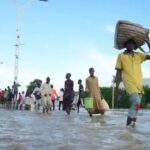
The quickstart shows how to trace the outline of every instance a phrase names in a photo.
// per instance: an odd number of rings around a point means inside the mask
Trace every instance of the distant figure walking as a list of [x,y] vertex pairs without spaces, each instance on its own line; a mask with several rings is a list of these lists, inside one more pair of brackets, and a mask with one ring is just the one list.
[[21,86],[18,82],[17,84],[14,80],[14,84],[12,85],[12,89],[13,93],[14,101],[17,100],[18,92],[18,87]]
[[34,90],[33,93],[33,94],[35,97],[35,109],[38,110],[40,109],[40,106],[42,102],[41,101],[41,97],[42,99],[41,95],[40,86],[41,88],[41,83],[39,83],[41,82],[37,83],[37,85]]
[[79,92],[77,106],[77,110],[79,114],[79,109],[81,105],[82,107],[83,102],[82,101],[81,94],[83,93],[84,89],[83,85],[82,84],[82,80],[80,78],[78,81],[79,87],[79,91],[77,92]]
[[52,104],[51,99],[50,95],[51,97],[50,90],[51,92],[50,83],[50,77],[47,77],[46,80],[47,81],[43,84],[42,84],[40,89],[42,97],[43,111],[43,113],[47,112],[48,113]]
[[73,91],[74,83],[71,79],[70,80],[71,75],[72,74],[68,73],[67,72],[66,77],[65,85],[64,88],[65,86],[64,91],[63,106],[63,111],[64,109],[69,116],[71,109],[73,100],[74,96],[73,98],[74,94],[74,89]]
[[7,109],[11,109],[12,99],[13,101],[13,95],[12,90],[8,85],[7,89],[8,87],[7,100],[6,104],[7,103],[6,105]]
[[56,91],[56,90],[52,84],[51,86],[51,98],[53,110],[55,110],[55,102],[58,97],[58,95]]
[[59,94],[59,110],[60,110],[63,103],[64,90],[65,89],[61,88]]

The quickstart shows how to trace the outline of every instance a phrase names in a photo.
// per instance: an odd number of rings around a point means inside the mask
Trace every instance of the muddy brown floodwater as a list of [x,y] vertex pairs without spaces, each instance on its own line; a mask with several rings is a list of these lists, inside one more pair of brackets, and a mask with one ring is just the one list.
[[15,110],[10,110],[0,109],[0,150],[150,150],[150,112],[146,110],[142,110],[139,112],[138,121],[135,129],[125,127],[127,110],[113,110],[109,111],[103,116],[97,115],[91,118],[90,118],[87,113],[83,108],[79,114],[75,111],[72,111],[70,116],[66,116],[65,112],[56,110],[51,113],[53,114],[44,115],[40,112],[23,111]]

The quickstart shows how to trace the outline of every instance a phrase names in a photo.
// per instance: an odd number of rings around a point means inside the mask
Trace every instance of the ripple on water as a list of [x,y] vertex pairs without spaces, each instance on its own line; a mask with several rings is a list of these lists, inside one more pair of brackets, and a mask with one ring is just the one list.
[[[78,114],[76,111],[72,111],[70,116],[66,116],[64,111],[55,111],[50,115],[44,115],[40,113],[21,111],[12,111],[0,110],[1,119],[0,126],[0,150],[6,150],[4,149],[13,150],[47,150],[51,149],[55,150],[71,150],[92,150],[114,150],[118,149],[129,150],[133,149],[142,150],[147,150],[150,146],[149,140],[150,138],[149,125],[150,127],[150,120],[148,115],[144,116],[139,116],[136,130],[131,130],[126,128],[125,123],[126,118],[125,114],[128,112],[125,110],[117,110],[114,112],[109,112],[104,116],[98,115],[100,116],[89,117],[87,112],[82,112]],[[142,122],[146,122],[143,125]]]
[[[6,148],[9,150],[28,150],[29,149],[26,145],[22,144],[14,143],[16,144],[11,144]],[[32,149],[31,148],[31,150],[32,150]]]

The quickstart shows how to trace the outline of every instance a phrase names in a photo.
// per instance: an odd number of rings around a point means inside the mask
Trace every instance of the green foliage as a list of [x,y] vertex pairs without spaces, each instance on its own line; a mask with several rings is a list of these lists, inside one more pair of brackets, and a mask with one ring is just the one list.
[[145,102],[146,103],[150,103],[150,88],[147,86],[145,86],[144,89],[144,94],[143,98]]
[[[119,97],[118,101],[114,96],[114,108],[129,108],[129,96],[124,89],[120,89],[119,93]],[[102,95],[108,103],[111,109],[112,105],[112,101],[113,91],[113,87],[102,87],[100,88],[101,92]]]
[[144,86],[144,94],[142,98],[141,105],[142,108],[145,108],[146,104],[146,103],[150,103],[150,90],[149,86]]
[[27,87],[27,90],[31,92],[32,93],[35,88],[35,87],[40,86],[41,86],[42,81],[39,79],[35,79],[31,82],[30,83]]
[[110,108],[111,108],[112,104],[112,88],[110,87],[102,87],[100,88],[101,94],[101,96],[104,97],[104,98],[107,102],[108,103]]
[[86,91],[85,91],[81,93],[81,96],[82,98],[89,97],[89,93]]
[[[120,97],[118,101],[115,97],[114,102],[114,107],[117,108],[128,108],[130,107],[129,96],[125,90],[126,89],[120,89],[119,95]],[[112,105],[112,95],[113,87],[101,87],[100,90],[102,95],[108,103],[111,109]],[[145,108],[146,103],[150,103],[150,88],[147,86],[145,86],[144,89],[144,95],[142,96],[141,105],[142,108]]]

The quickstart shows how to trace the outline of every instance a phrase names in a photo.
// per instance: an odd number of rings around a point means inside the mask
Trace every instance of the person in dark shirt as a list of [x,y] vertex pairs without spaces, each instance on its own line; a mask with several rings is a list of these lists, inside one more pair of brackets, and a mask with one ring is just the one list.
[[74,96],[74,92],[73,88],[74,86],[74,82],[70,79],[71,75],[72,74],[68,73],[67,72],[66,77],[67,81],[66,79],[65,83],[64,93],[63,98],[64,96],[63,101],[63,111],[64,109],[69,116],[71,109]]
[[12,86],[13,94],[14,100],[17,100],[18,92],[18,87],[21,86],[18,82],[17,84],[14,80],[14,84]]
[[79,114],[79,109],[81,105],[82,107],[82,101],[81,94],[83,93],[84,89],[83,85],[82,84],[82,80],[80,79],[78,80],[79,88],[79,95],[77,105],[77,110]]

